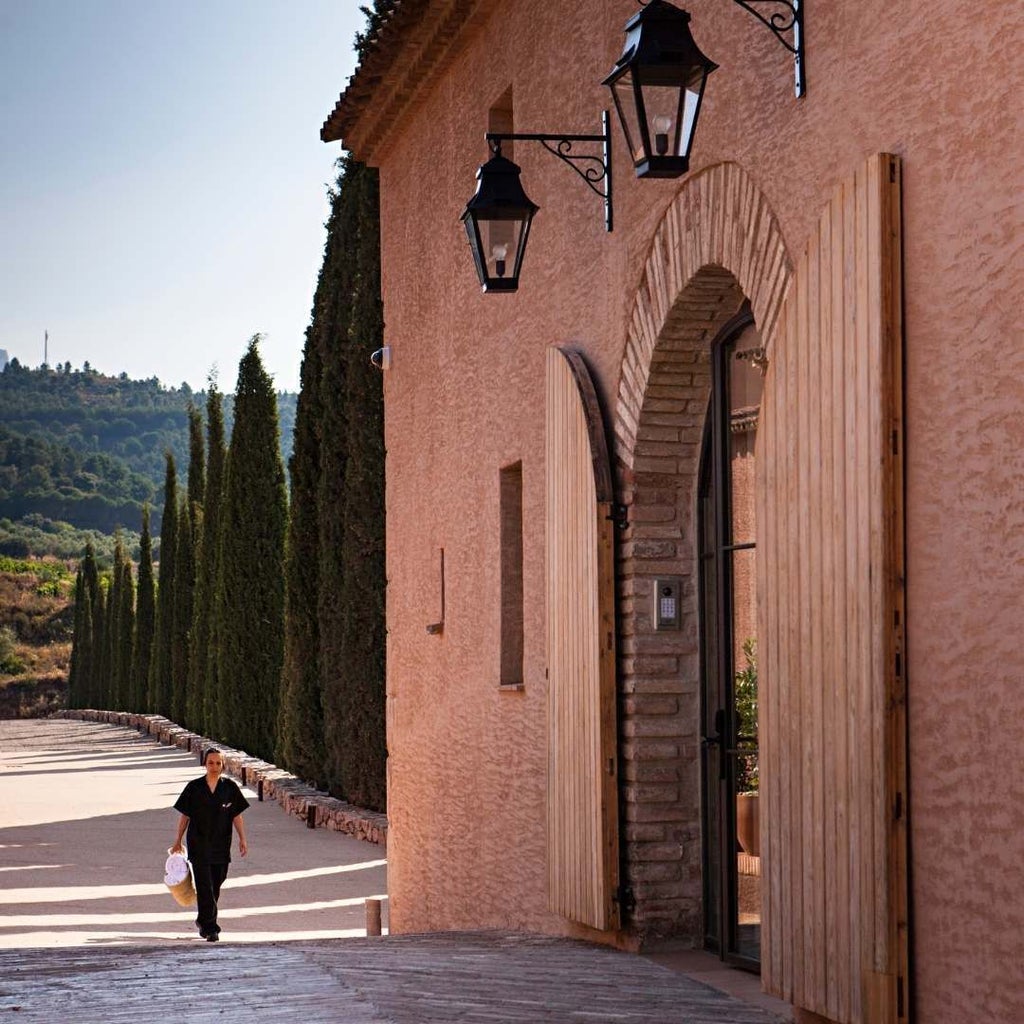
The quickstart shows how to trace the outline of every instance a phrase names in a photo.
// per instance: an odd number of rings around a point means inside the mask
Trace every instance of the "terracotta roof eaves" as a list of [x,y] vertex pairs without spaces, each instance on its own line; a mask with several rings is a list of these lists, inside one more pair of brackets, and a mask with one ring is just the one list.
[[428,89],[447,64],[466,28],[477,16],[489,10],[496,0],[401,0],[377,32],[372,47],[359,65],[319,133],[323,142],[341,141],[360,160],[371,162],[374,153],[418,94]]

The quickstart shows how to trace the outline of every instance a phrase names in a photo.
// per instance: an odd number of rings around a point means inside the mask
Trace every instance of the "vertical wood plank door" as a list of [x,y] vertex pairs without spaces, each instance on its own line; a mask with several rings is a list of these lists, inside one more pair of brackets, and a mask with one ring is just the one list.
[[549,908],[565,918],[602,930],[617,929],[618,852],[615,687],[614,556],[611,474],[603,424],[593,384],[580,354],[552,346],[547,355],[546,434],[546,530],[548,713],[548,783],[547,787]]
[[896,157],[880,153],[837,190],[799,262],[769,356],[758,444],[758,552],[763,890],[762,975],[767,990],[840,1024],[899,1024],[907,1019],[906,723],[905,718],[900,164]]

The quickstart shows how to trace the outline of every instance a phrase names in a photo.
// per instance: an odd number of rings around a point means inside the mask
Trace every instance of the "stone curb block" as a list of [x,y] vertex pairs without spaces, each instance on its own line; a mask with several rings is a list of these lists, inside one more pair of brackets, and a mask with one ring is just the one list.
[[264,798],[276,800],[289,814],[308,822],[309,808],[313,808],[315,826],[341,832],[386,848],[388,824],[386,815],[356,807],[314,788],[277,766],[189,731],[162,716],[88,709],[61,710],[50,717],[96,722],[133,728],[142,734],[152,736],[164,744],[187,750],[199,758],[203,750],[214,745],[223,753],[226,772],[254,789],[262,782]]

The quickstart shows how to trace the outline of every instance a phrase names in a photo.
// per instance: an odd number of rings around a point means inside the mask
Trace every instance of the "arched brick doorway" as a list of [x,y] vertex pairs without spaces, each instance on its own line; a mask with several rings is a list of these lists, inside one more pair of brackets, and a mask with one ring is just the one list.
[[[774,215],[749,175],[736,164],[721,164],[697,174],[686,182],[659,225],[637,290],[620,376],[614,423],[618,499],[629,508],[628,524],[620,539],[617,565],[620,667],[621,800],[624,844],[623,881],[634,897],[633,926],[641,944],[674,937],[698,946],[702,935],[698,606],[695,539],[697,477],[710,382],[709,352],[712,341],[748,300],[766,349],[770,351],[780,307],[791,282],[792,265]],[[680,628],[660,631],[654,627],[654,581],[665,576],[679,580]]]

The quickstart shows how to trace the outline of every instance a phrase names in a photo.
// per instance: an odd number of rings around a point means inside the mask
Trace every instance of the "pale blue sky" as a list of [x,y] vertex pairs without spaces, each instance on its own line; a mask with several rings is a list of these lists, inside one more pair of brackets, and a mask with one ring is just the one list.
[[42,363],[44,329],[49,331],[49,361],[80,367],[85,359],[101,371],[200,387],[216,363],[223,391],[233,389],[238,362],[252,333],[265,332],[261,353],[278,389],[297,390],[303,340],[324,243],[325,185],[332,181],[339,146],[320,143],[319,129],[354,69],[353,38],[365,21],[355,0],[0,0],[0,347],[31,367]]

